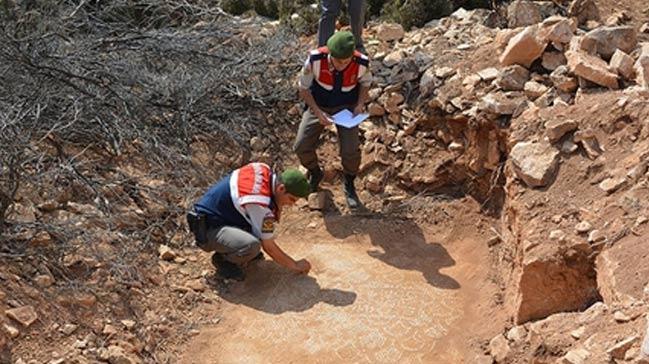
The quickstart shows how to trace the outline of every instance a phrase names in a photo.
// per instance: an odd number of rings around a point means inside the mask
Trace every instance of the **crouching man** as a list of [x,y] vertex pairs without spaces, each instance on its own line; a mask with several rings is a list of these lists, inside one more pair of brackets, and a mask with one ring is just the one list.
[[293,205],[298,199],[307,197],[310,189],[307,179],[299,170],[289,169],[280,174],[274,173],[268,165],[261,163],[251,163],[234,171],[212,186],[194,206],[187,216],[188,223],[199,247],[208,252],[213,252],[212,262],[221,278],[243,280],[245,276],[243,269],[253,259],[263,259],[262,249],[277,263],[297,273],[308,273],[311,267],[307,259],[295,260],[285,253],[275,242],[276,235],[275,228],[280,218],[283,207]]

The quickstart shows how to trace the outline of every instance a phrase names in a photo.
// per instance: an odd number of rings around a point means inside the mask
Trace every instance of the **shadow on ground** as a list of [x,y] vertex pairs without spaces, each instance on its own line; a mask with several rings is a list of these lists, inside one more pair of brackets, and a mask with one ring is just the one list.
[[314,277],[306,275],[299,275],[289,271],[270,260],[255,263],[246,270],[247,276],[245,281],[228,284],[217,287],[220,297],[233,304],[241,304],[271,314],[281,314],[285,312],[300,312],[308,310],[318,303],[324,303],[335,306],[347,306],[354,303],[358,294],[354,292],[336,289],[322,289]]
[[357,215],[341,215],[339,211],[335,210],[324,215],[324,221],[326,228],[331,235],[339,239],[344,239],[354,235],[368,235],[372,245],[378,247],[377,251],[368,251],[369,255],[399,269],[420,271],[430,285],[443,289],[459,289],[460,285],[455,279],[440,272],[440,269],[455,266],[455,261],[441,243],[436,242],[428,243],[421,229],[414,221],[406,218],[373,213],[366,210]]

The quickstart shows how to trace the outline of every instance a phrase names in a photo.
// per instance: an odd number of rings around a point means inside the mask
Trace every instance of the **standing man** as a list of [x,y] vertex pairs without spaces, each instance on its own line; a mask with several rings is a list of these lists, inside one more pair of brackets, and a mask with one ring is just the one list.
[[[321,0],[322,14],[319,22],[318,35],[318,48],[326,45],[328,39],[334,34],[336,21],[341,9],[341,0]],[[348,11],[350,15],[352,33],[353,33],[355,40],[355,48],[363,53],[365,52],[363,44],[362,35],[364,20],[364,0],[348,0]]]
[[310,269],[310,263],[304,259],[296,261],[284,252],[275,242],[275,225],[279,220],[283,207],[293,205],[297,200],[308,196],[310,187],[305,176],[297,169],[288,169],[280,175],[274,173],[268,165],[261,163],[250,163],[234,171],[211,187],[195,205],[193,211],[188,213],[187,218],[190,229],[194,234],[198,246],[205,251],[213,252],[212,263],[217,269],[220,276],[228,279],[243,280],[245,276],[242,268],[255,259],[263,259],[262,249],[276,262],[293,271],[306,274]]
[[[311,191],[316,191],[323,177],[323,172],[319,166],[316,150],[320,135],[324,127],[332,123],[330,116],[344,109],[352,111],[355,115],[363,112],[371,81],[368,57],[355,50],[354,36],[350,32],[344,31],[333,34],[327,42],[327,46],[311,51],[306,61],[298,82],[300,96],[308,107],[303,114],[295,142],[294,148],[303,166],[309,170]],[[354,181],[359,168],[361,158],[358,126],[351,128],[337,126],[339,141],[339,150],[342,161],[344,176],[344,190],[348,206],[353,210],[361,205],[354,186]]]

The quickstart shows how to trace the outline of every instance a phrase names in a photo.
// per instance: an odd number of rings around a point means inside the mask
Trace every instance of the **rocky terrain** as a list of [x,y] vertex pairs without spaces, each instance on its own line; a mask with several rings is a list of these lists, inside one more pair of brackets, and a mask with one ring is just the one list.
[[[422,196],[475,199],[482,214],[496,221],[494,229],[484,231],[492,278],[501,291],[490,302],[508,318],[488,337],[478,335],[462,360],[467,363],[649,363],[649,353],[640,352],[649,324],[649,164],[649,13],[641,1],[616,2],[577,0],[569,2],[520,0],[496,11],[459,9],[450,16],[406,32],[397,24],[371,23],[365,34],[375,80],[368,109],[372,117],[362,124],[361,198],[370,211],[388,213],[407,205],[408,215],[423,225],[438,224],[433,208],[412,203]],[[0,305],[1,312],[0,361],[22,363],[175,362],[185,340],[206,325],[218,325],[221,282],[214,281],[206,258],[196,254],[184,226],[182,212],[165,210],[168,200],[187,207],[195,196],[165,196],[158,193],[170,180],[152,178],[152,167],[145,159],[132,157],[114,162],[121,175],[137,182],[137,192],[120,190],[123,186],[105,185],[121,214],[108,222],[94,201],[76,202],[73,191],[59,196],[29,196],[13,204],[6,221],[24,227],[9,238],[26,242],[32,250],[18,256],[2,255]],[[40,222],[63,219],[79,230],[71,249],[50,257],[51,263],[34,260],[29,253],[53,245],[62,235],[40,229]],[[250,159],[293,164],[290,155],[278,162],[270,152],[289,151],[279,140],[292,140],[290,128],[281,128],[270,142],[257,136],[250,138]],[[150,229],[151,241],[144,250],[129,249],[129,231],[145,226],[144,213],[168,214],[176,230]],[[211,150],[209,140],[197,140],[191,155],[197,165],[237,164],[230,151]],[[340,175],[336,136],[333,129],[323,134],[326,185],[335,186]],[[314,194],[297,211],[326,210],[332,203],[341,206],[339,198]],[[248,25],[259,31],[274,32],[277,25],[264,23]],[[297,122],[301,106],[287,105],[289,116]],[[262,136],[277,127],[273,118],[266,118]],[[311,38],[304,38],[297,47],[304,51],[313,46]]]

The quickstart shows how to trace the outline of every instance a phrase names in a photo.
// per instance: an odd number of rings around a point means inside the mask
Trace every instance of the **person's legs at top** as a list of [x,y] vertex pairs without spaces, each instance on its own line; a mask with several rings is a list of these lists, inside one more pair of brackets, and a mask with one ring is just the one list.
[[301,163],[309,172],[310,183],[312,191],[316,191],[323,177],[323,173],[319,166],[318,159],[316,152],[319,142],[319,137],[324,128],[317,117],[308,109],[304,113],[300,124],[294,145],[294,151],[297,155]]
[[321,9],[322,11],[319,23],[318,34],[318,47],[324,46],[329,38],[334,34],[336,21],[340,11],[341,5],[341,0],[321,0]]
[[356,44],[356,49],[362,53],[366,54],[366,50],[365,50],[362,37],[362,33],[364,24],[365,8],[365,0],[348,0],[348,9],[350,18],[352,33],[354,36]]
[[358,208],[361,204],[356,192],[354,184],[354,181],[358,172],[361,160],[359,129],[358,127],[346,128],[338,125],[339,145],[339,149],[343,167],[344,177],[344,190],[347,204],[352,209]]

